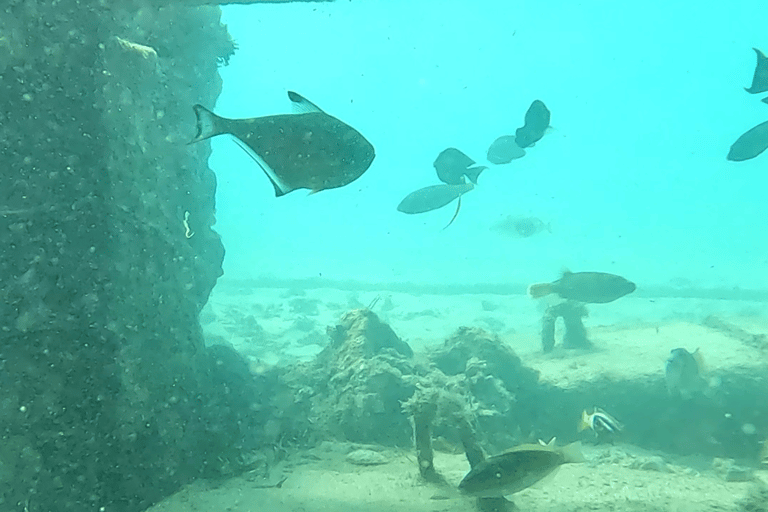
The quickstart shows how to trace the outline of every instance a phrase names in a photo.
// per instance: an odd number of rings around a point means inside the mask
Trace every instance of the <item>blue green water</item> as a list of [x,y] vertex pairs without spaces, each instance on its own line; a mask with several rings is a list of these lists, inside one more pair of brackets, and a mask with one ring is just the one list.
[[[706,4],[654,0],[631,4],[599,1],[555,2],[366,0],[323,3],[224,7],[224,20],[240,48],[221,73],[225,84],[215,112],[234,118],[291,112],[286,90],[295,90],[360,131],[376,148],[377,157],[364,176],[346,187],[310,195],[302,190],[277,199],[264,173],[227,137],[214,138],[211,165],[219,178],[217,226],[227,249],[226,278],[323,278],[383,282],[458,283],[522,283],[554,279],[562,268],[620,273],[643,287],[685,278],[696,286],[764,289],[768,284],[768,241],[765,236],[768,153],[742,163],[726,162],[729,146],[743,132],[768,118],[768,106],[742,89],[750,85],[755,64],[754,46],[768,51],[768,21],[761,1]],[[552,112],[552,130],[520,160],[484,171],[475,190],[465,196],[457,221],[444,231],[454,206],[414,217],[395,210],[401,198],[417,188],[438,183],[431,163],[440,151],[453,145],[483,164],[488,146],[498,136],[514,133],[532,100],[542,99]],[[496,220],[515,214],[533,215],[551,223],[553,232],[526,239],[506,238],[488,229]]]

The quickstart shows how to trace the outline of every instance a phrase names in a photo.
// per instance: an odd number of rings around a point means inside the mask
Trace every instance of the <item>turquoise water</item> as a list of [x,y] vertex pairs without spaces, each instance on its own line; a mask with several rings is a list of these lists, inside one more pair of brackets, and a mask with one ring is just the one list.
[[[764,235],[767,154],[742,163],[726,162],[729,147],[741,133],[768,118],[768,106],[742,88],[750,85],[756,61],[752,46],[768,50],[764,4],[757,2],[670,5],[658,0],[626,5],[600,1],[554,2],[368,0],[347,2],[224,7],[224,20],[240,48],[221,72],[225,86],[214,111],[232,118],[291,112],[286,90],[297,91],[358,130],[376,147],[377,156],[368,172],[348,186],[311,195],[301,190],[277,199],[266,176],[229,137],[216,137],[210,164],[218,176],[217,226],[228,252],[224,264],[227,278],[322,278],[381,282],[458,283],[523,283],[554,279],[563,267],[618,273],[638,283],[639,288],[686,280],[700,287],[767,288],[768,241]],[[459,218],[445,231],[454,206],[412,217],[394,209],[404,196],[417,188],[438,183],[432,163],[441,149],[457,147],[482,164],[490,142],[522,125],[524,113],[533,99],[543,100],[552,112],[552,130],[522,159],[484,171],[475,190],[465,196]],[[532,215],[552,223],[552,232],[521,240],[504,237],[489,228],[505,215]]]

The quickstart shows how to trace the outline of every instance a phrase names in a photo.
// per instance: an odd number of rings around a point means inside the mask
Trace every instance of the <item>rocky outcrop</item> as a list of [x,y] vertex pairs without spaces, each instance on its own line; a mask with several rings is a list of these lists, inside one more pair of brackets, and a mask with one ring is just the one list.
[[[194,122],[191,105],[198,102],[212,105],[219,92],[217,66],[230,56],[234,46],[220,22],[218,8],[104,8],[110,3],[73,0],[38,2],[6,1],[0,17],[0,159],[0,237],[4,248],[0,262],[0,390],[0,433],[4,440],[0,453],[0,509],[12,511],[141,510],[207,469],[220,454],[208,450],[208,415],[238,420],[234,405],[226,403],[211,411],[199,400],[206,384],[230,372],[230,365],[210,366],[211,355],[204,349],[197,316],[222,270],[223,246],[213,229],[215,176],[203,163],[208,155],[207,146],[186,147]],[[186,428],[193,417],[200,429]]]

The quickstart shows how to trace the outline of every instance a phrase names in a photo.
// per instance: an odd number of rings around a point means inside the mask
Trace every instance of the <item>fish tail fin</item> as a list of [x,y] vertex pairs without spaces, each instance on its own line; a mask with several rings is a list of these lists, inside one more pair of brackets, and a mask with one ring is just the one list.
[[580,421],[578,422],[577,429],[578,432],[581,432],[590,428],[591,428],[591,425],[589,420],[589,416],[586,410],[583,410],[582,413]]
[[527,292],[530,297],[535,299],[540,298],[553,293],[551,283],[537,283],[529,286]]
[[466,169],[465,173],[470,182],[477,185],[477,180],[479,176],[483,170],[487,169],[487,166],[477,166],[475,167],[471,167]]
[[561,453],[564,458],[566,463],[581,463],[586,461],[581,448],[581,443],[577,441],[561,448]]
[[545,228],[546,226],[546,230],[551,234],[553,233],[552,230],[551,222],[547,222]]
[[194,138],[188,143],[190,144],[201,141],[220,134],[226,133],[226,129],[223,129],[224,119],[216,115],[204,107],[198,104],[197,104],[192,107],[196,115],[196,126],[197,132]]

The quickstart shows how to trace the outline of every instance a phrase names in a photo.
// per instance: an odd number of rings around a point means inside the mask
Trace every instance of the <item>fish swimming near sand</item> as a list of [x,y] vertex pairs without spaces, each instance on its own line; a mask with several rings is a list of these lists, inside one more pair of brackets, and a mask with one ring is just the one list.
[[481,172],[488,167],[477,165],[475,161],[459,150],[455,148],[447,148],[441,152],[433,163],[438,177],[442,182],[451,185],[460,185],[465,183],[465,175],[471,183],[477,184],[477,180]]
[[751,94],[755,94],[768,91],[768,57],[765,56],[762,51],[756,48],[753,48],[756,54],[757,60],[756,67],[754,72],[752,84],[749,88],[744,87],[746,91]]
[[296,92],[288,92],[288,96],[298,113],[293,114],[274,115],[247,119],[228,119],[216,115],[200,105],[193,106],[197,119],[197,132],[190,144],[221,134],[231,134],[235,140],[268,176],[278,197],[298,189],[308,189],[314,192],[345,186],[357,179],[370,167],[375,155],[374,147],[357,130],[323,111]]
[[529,286],[528,293],[533,298],[540,298],[550,294],[555,294],[563,299],[586,303],[609,303],[635,291],[636,285],[623,277],[607,273],[595,272],[579,272],[575,273],[565,270],[559,280],[549,283],[533,284]]
[[493,164],[501,165],[509,163],[513,160],[521,158],[526,154],[525,150],[517,145],[515,136],[510,135],[506,135],[497,138],[491,145],[487,152],[487,160]]
[[475,187],[471,182],[457,185],[442,184],[426,187],[415,191],[407,195],[398,205],[397,210],[403,213],[410,214],[424,213],[438,209],[450,203],[454,200],[458,199],[457,208],[452,218],[446,227],[450,226],[457,216],[461,206],[461,196]]
[[744,161],[754,158],[759,155],[768,148],[768,120],[754,127],[741,135],[731,147],[726,158],[731,161]]
[[592,413],[588,413],[587,410],[583,410],[581,418],[577,426],[577,430],[581,432],[588,429],[593,431],[597,436],[612,436],[621,432],[625,428],[622,424],[612,416],[600,408],[594,407]]
[[704,365],[703,358],[698,348],[692,354],[684,348],[676,348],[671,351],[670,355],[665,364],[665,378],[668,391],[672,396],[679,396],[685,400],[689,400],[699,393],[705,391],[707,387],[707,382],[702,376],[704,369]]
[[518,147],[525,148],[532,146],[543,137],[550,124],[551,113],[544,103],[538,100],[533,101],[525,115],[525,122],[524,126],[516,130],[515,141]]
[[459,484],[459,490],[468,495],[488,498],[499,497],[516,493],[533,485],[553,473],[563,464],[584,462],[584,457],[581,452],[581,446],[579,442],[563,447],[554,447],[551,443],[547,445],[535,444],[521,445],[501,454],[487,458],[474,466]]
[[527,238],[546,231],[552,233],[551,227],[550,223],[546,223],[537,217],[523,216],[517,216],[507,215],[506,217],[498,221],[491,226],[491,230],[501,234],[517,238]]

